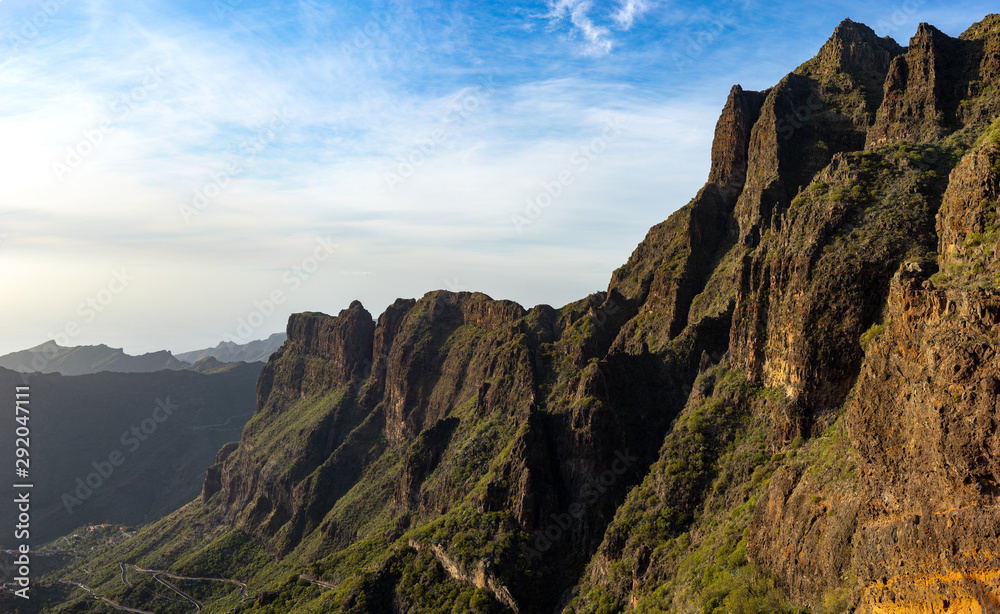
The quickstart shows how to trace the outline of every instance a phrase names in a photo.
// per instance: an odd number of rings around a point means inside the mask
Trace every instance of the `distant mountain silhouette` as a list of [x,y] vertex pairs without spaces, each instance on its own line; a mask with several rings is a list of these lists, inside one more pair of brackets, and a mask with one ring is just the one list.
[[230,342],[221,342],[216,347],[176,354],[177,359],[191,363],[195,363],[204,358],[211,357],[224,363],[241,361],[252,362],[266,362],[272,353],[282,346],[286,339],[286,333],[276,333],[263,340],[257,340],[241,345]]
[[266,362],[271,354],[283,344],[287,335],[283,333],[277,333],[264,340],[257,340],[241,345],[228,342],[223,342],[213,348],[202,349],[175,355],[165,350],[135,356],[126,354],[122,348],[113,348],[103,344],[87,346],[63,347],[51,340],[29,349],[0,356],[0,367],[19,372],[48,373],[60,373],[64,375],[80,375],[104,372],[136,373],[166,370],[193,370],[202,372],[218,368],[228,363],[245,362]]
[[152,372],[167,369],[178,370],[191,368],[191,364],[179,360],[166,350],[135,356],[128,355],[120,348],[112,348],[106,345],[62,347],[51,340],[33,348],[0,356],[0,367],[20,372],[59,373],[66,375],[80,375],[107,371],[128,373],[141,372]]

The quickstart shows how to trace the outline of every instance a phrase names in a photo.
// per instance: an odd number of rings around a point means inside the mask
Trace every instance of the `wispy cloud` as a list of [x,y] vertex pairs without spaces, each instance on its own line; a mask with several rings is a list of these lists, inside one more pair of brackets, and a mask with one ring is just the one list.
[[554,22],[561,22],[568,19],[574,29],[583,39],[585,54],[595,56],[609,55],[618,44],[612,34],[612,30],[627,31],[631,29],[638,19],[653,9],[657,0],[618,0],[616,9],[611,14],[597,10],[591,0],[550,0],[547,18]]
[[610,35],[610,31],[607,27],[596,25],[589,15],[593,4],[588,0],[559,0],[551,6],[550,16],[555,19],[563,19],[568,16],[572,24],[576,27],[587,42],[586,50],[589,54],[598,55],[606,55],[611,52],[613,45]]
[[629,30],[637,19],[653,8],[654,2],[651,0],[620,0],[619,8],[612,16],[613,20],[617,23],[619,27],[625,30]]

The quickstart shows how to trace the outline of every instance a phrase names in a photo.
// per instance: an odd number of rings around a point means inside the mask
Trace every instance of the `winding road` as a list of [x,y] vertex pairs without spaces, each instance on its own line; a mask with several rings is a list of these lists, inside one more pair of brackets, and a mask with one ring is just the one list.
[[127,584],[126,567],[129,566],[133,567],[137,572],[154,574],[155,579],[186,599],[196,605],[199,610],[204,606],[202,604],[173,585],[163,580],[162,576],[177,580],[208,581],[229,583],[234,584],[240,587],[241,602],[250,600],[246,583],[232,579],[213,577],[192,577],[179,575],[165,570],[146,569],[133,564],[127,564],[121,563],[123,583]]
[[156,573],[153,577],[155,580],[166,587],[194,605],[199,612],[203,607],[201,603],[172,584],[164,580],[161,573]]
[[336,585],[330,584],[311,577],[305,574],[300,574],[299,578],[300,577],[314,584],[330,589],[334,589],[338,588]]
[[[127,567],[132,566],[136,572],[153,574],[153,579],[194,606],[198,612],[204,608],[202,603],[173,584],[164,579],[164,577],[179,580],[206,581],[221,582],[235,584],[240,587],[240,603],[250,600],[246,583],[233,579],[210,577],[196,577],[184,576],[164,570],[146,569],[133,564],[119,563],[121,575],[121,580],[124,585],[130,586],[127,574]],[[124,606],[95,593],[91,588],[81,583],[69,580],[63,580],[62,582],[74,585],[87,592],[91,598],[101,601],[112,608],[136,614],[156,614],[156,613]]]
[[92,599],[98,600],[111,607],[122,611],[131,612],[135,614],[156,614],[156,613],[138,609],[123,606],[104,597],[96,594],[90,587],[80,583],[68,580],[64,580],[61,582],[74,585],[86,591]]
[[228,417],[225,422],[219,424],[198,426],[192,427],[192,430],[202,430],[206,429],[219,430],[235,430],[242,427],[235,427],[228,429],[222,429],[217,427],[227,427],[234,418],[241,418],[247,416],[252,416],[254,412],[241,414]]

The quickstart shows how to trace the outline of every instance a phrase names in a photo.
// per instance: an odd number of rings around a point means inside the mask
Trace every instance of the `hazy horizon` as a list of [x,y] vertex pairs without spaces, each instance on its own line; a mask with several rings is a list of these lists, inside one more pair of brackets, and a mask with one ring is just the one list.
[[[186,349],[179,349],[161,348],[158,350],[150,350],[150,352],[162,351],[167,351],[176,357],[181,354],[215,348],[225,342],[221,341],[215,345]],[[124,347],[98,343],[94,344],[76,344],[69,346],[64,346],[56,342],[59,347],[94,347],[102,345],[106,346],[112,349],[120,349],[126,354],[132,356],[138,356],[149,352],[132,352]],[[32,350],[36,348],[55,341],[50,339],[9,352],[0,352],[0,356],[2,356],[22,351]],[[252,339],[247,343],[265,341],[271,336],[275,334],[285,334],[284,330],[268,334],[258,338]]]
[[[558,307],[602,289],[650,228],[693,198],[707,177],[714,125],[733,83],[754,90],[772,86],[793,66],[812,58],[844,17],[859,21],[905,45],[922,21],[955,36],[996,8],[985,2],[827,3],[804,11],[799,3],[618,1],[597,4],[581,0],[512,3],[370,2],[341,5],[305,0],[290,6],[275,2],[149,3],[49,0],[0,4],[6,32],[0,43],[0,84],[8,94],[0,108],[0,158],[7,177],[0,187],[0,263],[4,284],[0,354],[23,350],[55,337],[62,345],[109,345],[134,355],[165,349],[176,354],[283,331],[289,314],[308,310],[335,314],[357,299],[376,317],[398,297],[417,298],[434,289],[481,291],[495,298]],[[240,321],[249,323],[250,337],[239,337]]]

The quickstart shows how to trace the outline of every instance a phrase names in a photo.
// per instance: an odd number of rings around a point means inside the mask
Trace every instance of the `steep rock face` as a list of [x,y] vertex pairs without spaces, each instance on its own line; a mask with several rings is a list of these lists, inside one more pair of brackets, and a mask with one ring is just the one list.
[[812,446],[835,458],[833,462],[818,463],[813,459],[803,463],[789,462],[776,471],[756,507],[749,528],[747,544],[748,556],[753,563],[772,572],[781,582],[795,602],[830,607],[830,596],[840,594],[841,605],[857,601],[857,587],[851,583],[852,545],[858,526],[859,512],[866,503],[864,492],[859,492],[856,461],[843,433],[837,432],[827,437],[817,439]]
[[971,51],[972,59],[967,64],[972,68],[968,73],[968,88],[963,101],[959,104],[958,117],[964,126],[986,126],[1000,114],[1000,99],[997,95],[996,85],[1000,79],[1000,15],[990,15],[981,21],[973,25],[959,37]]
[[718,261],[735,238],[737,228],[732,213],[746,180],[751,129],[758,118],[765,95],[758,92],[745,91],[737,85],[732,88],[715,130],[712,151],[712,164],[708,182],[689,204],[666,221],[652,228],[624,266],[614,272],[608,290],[621,295],[627,300],[619,308],[628,309],[642,303],[642,312],[623,327],[613,345],[615,349],[639,354],[644,346],[657,352],[688,326],[691,303],[704,288]]
[[385,373],[386,383],[384,402],[387,416],[387,434],[390,444],[398,446],[438,420],[443,419],[450,407],[457,407],[480,392],[479,387],[498,366],[514,378],[514,388],[503,390],[504,398],[499,400],[484,394],[483,403],[511,401],[511,407],[533,403],[534,375],[525,344],[517,344],[501,355],[497,352],[504,343],[514,339],[501,335],[496,338],[497,343],[477,347],[471,343],[464,347],[444,345],[459,327],[470,327],[490,331],[506,331],[513,322],[524,316],[524,309],[509,301],[493,301],[482,295],[471,295],[468,299],[438,292],[419,309],[412,309],[404,319],[389,349],[381,347],[386,357]]
[[[775,572],[798,601],[815,603],[839,591],[861,601],[861,612],[989,611],[995,601],[997,564],[992,557],[996,520],[991,512],[996,457],[991,434],[995,429],[997,372],[996,359],[998,297],[992,247],[996,240],[986,223],[996,215],[995,143],[988,137],[952,170],[938,219],[938,257],[913,253],[892,278],[881,320],[866,333],[868,349],[840,428],[835,463],[779,469],[757,509],[750,533],[751,559]],[[924,152],[936,160],[945,156],[932,148]],[[844,582],[850,576],[859,579],[855,587]],[[941,272],[931,276],[941,262]]]
[[853,445],[859,452],[869,500],[855,541],[853,568],[863,587],[863,608],[868,611],[886,608],[901,612],[938,608],[972,612],[989,611],[1000,602],[1000,562],[993,557],[1000,539],[1000,523],[993,509],[1000,487],[1000,450],[995,435],[1000,407],[1000,365],[996,357],[1000,333],[1000,293],[995,275],[999,272],[993,251],[997,236],[983,228],[997,213],[996,144],[989,140],[971,153],[954,169],[938,222],[942,273],[928,280],[926,272],[914,264],[902,269],[892,282],[885,335],[873,343],[859,381],[858,392],[847,417]]
[[[925,279],[937,269],[935,219],[938,211],[944,281],[975,287],[991,286],[992,252],[983,248],[994,236],[995,185],[989,172],[995,162],[989,146],[951,172],[964,149],[985,123],[938,122],[932,134],[917,120],[906,138],[935,140],[961,127],[955,138],[925,144],[863,148],[894,104],[892,82],[902,49],[846,22],[819,54],[769,92],[750,140],[748,180],[734,212],[739,225],[735,304],[729,348],[722,365],[763,386],[766,403],[715,392],[698,401],[698,385],[670,435],[685,446],[665,446],[647,478],[619,510],[569,611],[588,613],[615,606],[645,611],[672,610],[720,605],[721,579],[706,585],[710,567],[694,588],[681,588],[692,560],[731,557],[732,534],[724,539],[726,523],[698,508],[731,515],[730,526],[743,531],[750,564],[769,571],[794,600],[818,608],[849,607],[860,599],[872,611],[889,611],[897,596],[874,571],[912,555],[919,536],[880,559],[886,545],[865,532],[893,522],[871,511],[880,469],[871,471],[870,448],[854,441],[860,432],[875,443],[898,414],[887,408],[883,425],[853,423],[854,404],[842,420],[844,401],[855,402],[877,386],[859,375],[865,356],[859,343],[872,336],[876,323],[891,317],[890,281],[903,262]],[[727,420],[728,413],[712,413],[719,403],[732,404],[749,419],[764,425],[769,449],[781,452],[754,469],[776,471],[762,492],[745,485],[741,494],[726,481],[741,472],[738,453],[711,460],[695,426]],[[955,66],[988,66],[974,44],[954,43],[922,27],[923,51],[913,49],[907,58],[945,57]],[[989,107],[988,97],[962,93],[953,99],[939,88],[928,94],[937,109],[955,109],[954,113]],[[926,598],[918,612],[949,605],[926,597],[941,587],[909,571],[893,583]],[[989,565],[965,566],[968,573],[952,570],[936,579],[953,584],[992,578]],[[962,36],[991,46],[996,18],[991,17]],[[883,386],[879,402],[885,407],[903,382],[927,377],[895,375],[896,385]],[[898,472],[918,484],[922,482],[916,462]],[[692,471],[691,455],[720,473]],[[752,502],[753,519],[738,519],[738,512]],[[685,502],[692,474],[703,480]],[[988,525],[971,533],[984,539],[991,535]],[[971,593],[952,588],[958,603]],[[898,459],[899,446],[884,454]],[[808,442],[794,457],[799,441]],[[866,580],[852,585],[853,574]]]
[[903,270],[894,281],[887,314],[891,319],[883,338],[874,342],[859,381],[859,391],[847,417],[852,441],[860,456],[867,500],[854,543],[852,568],[863,588],[862,611],[918,612],[936,609],[975,612],[991,610],[1000,599],[1000,563],[995,557],[1000,537],[1000,524],[993,505],[1000,492],[1000,449],[996,440],[1000,375],[997,359],[1000,295],[994,290],[937,290],[919,271]]
[[[222,507],[233,523],[253,528],[249,531],[274,549],[285,549],[290,538],[275,539],[281,528],[301,511],[307,489],[295,490],[294,485],[326,462],[332,453],[343,446],[349,434],[368,417],[353,401],[355,394],[352,384],[364,371],[371,358],[374,324],[370,314],[356,301],[336,318],[318,314],[298,314],[290,318],[287,341],[264,367],[257,385],[258,400],[254,417],[245,429],[239,447],[223,457],[209,470],[202,498],[220,493]],[[372,443],[370,439],[345,443],[353,449],[352,465],[341,470],[347,479],[331,490],[333,496],[345,488]],[[288,410],[297,403],[315,397],[326,398],[326,403],[314,403],[301,407],[299,414]],[[258,434],[269,431],[280,433],[285,440],[259,439]],[[304,528],[301,516],[293,533],[297,534]],[[324,495],[313,501],[321,503],[330,500]]]
[[[899,252],[900,245],[882,246],[879,253],[857,252],[862,261],[837,262],[821,257],[834,237],[864,220],[886,226],[897,244],[901,235],[928,225],[926,215],[937,207],[924,202],[922,220],[870,220],[865,211],[884,186],[864,184],[890,182],[874,173],[850,169],[851,164],[834,154],[861,148],[878,99],[871,96],[870,83],[884,77],[892,58],[901,50],[890,40],[877,38],[869,28],[848,21],[840,25],[817,57],[783,80],[769,95],[751,141],[752,160],[748,184],[737,206],[742,245],[749,249],[739,265],[738,290],[730,348],[730,360],[770,386],[784,386],[791,402],[822,407],[840,402],[861,359],[854,350],[839,364],[825,366],[840,359],[830,348],[860,333],[861,322],[846,321],[847,331],[839,328],[844,314],[867,320],[880,303],[881,288],[896,265],[884,262],[888,251]],[[841,294],[854,289],[865,304],[859,311]],[[795,196],[796,205],[827,201],[826,206],[789,209]],[[871,279],[871,287],[856,287],[859,279]],[[872,278],[868,266],[881,270]]]
[[868,27],[848,21],[842,23],[814,59],[804,64],[769,91],[751,135],[749,164],[746,187],[737,204],[735,214],[739,223],[741,244],[754,248],[765,229],[773,227],[779,215],[803,186],[808,184],[813,175],[827,165],[835,152],[860,150],[881,98],[864,85],[883,80],[891,61],[901,50],[892,40],[878,38]]
[[918,142],[938,139],[955,126],[957,109],[968,57],[962,41],[953,39],[932,26],[922,23],[911,40],[906,54],[894,60],[885,83],[885,102],[879,110],[877,120],[870,133],[868,141],[869,146],[898,143],[904,141]]
[[[801,422],[790,426],[785,440],[807,433],[814,418],[842,403],[856,376],[863,357],[856,340],[876,319],[886,297],[888,281],[906,256],[922,258],[934,249],[933,219],[941,201],[943,185],[936,174],[946,172],[951,159],[932,149],[921,150],[915,161],[895,150],[837,156],[783,218],[781,230],[764,241],[751,260],[749,288],[753,288],[756,275],[768,295],[750,304],[767,308],[763,318],[762,379],[765,386],[781,388]],[[933,171],[923,160],[932,158],[938,162]]]
[[[337,318],[331,319],[322,314],[294,314],[290,317],[287,329],[288,341],[294,345],[299,353],[314,356],[323,360],[329,369],[326,375],[334,381],[349,381],[362,374],[366,363],[370,363],[372,355],[372,336],[375,324],[370,315],[357,300]],[[317,381],[316,385],[323,386],[325,382]]]
[[894,60],[884,85],[884,100],[867,140],[868,147],[905,142],[918,142],[935,140],[964,127],[982,127],[996,117],[1000,107],[995,85],[1000,74],[1000,17],[992,15],[971,27],[956,40],[927,24],[921,24],[911,41],[906,53]]
[[203,484],[201,497],[203,501],[207,501],[210,497],[221,490],[222,486],[221,477],[221,465],[238,446],[238,442],[231,442],[218,451],[215,458],[215,462],[206,472],[206,476]]
[[1000,196],[1000,129],[988,135],[984,145],[964,158],[953,172],[937,224],[940,238],[938,248],[941,255],[941,268],[946,273],[951,273],[960,277],[976,277],[981,283],[989,285],[988,274],[1000,270],[999,254],[994,250],[998,220],[998,200]]
[[715,128],[711,157],[711,167],[708,183],[719,187],[732,206],[742,189],[746,178],[748,162],[748,152],[751,131],[759,116],[765,93],[745,91],[738,85],[734,85]]

